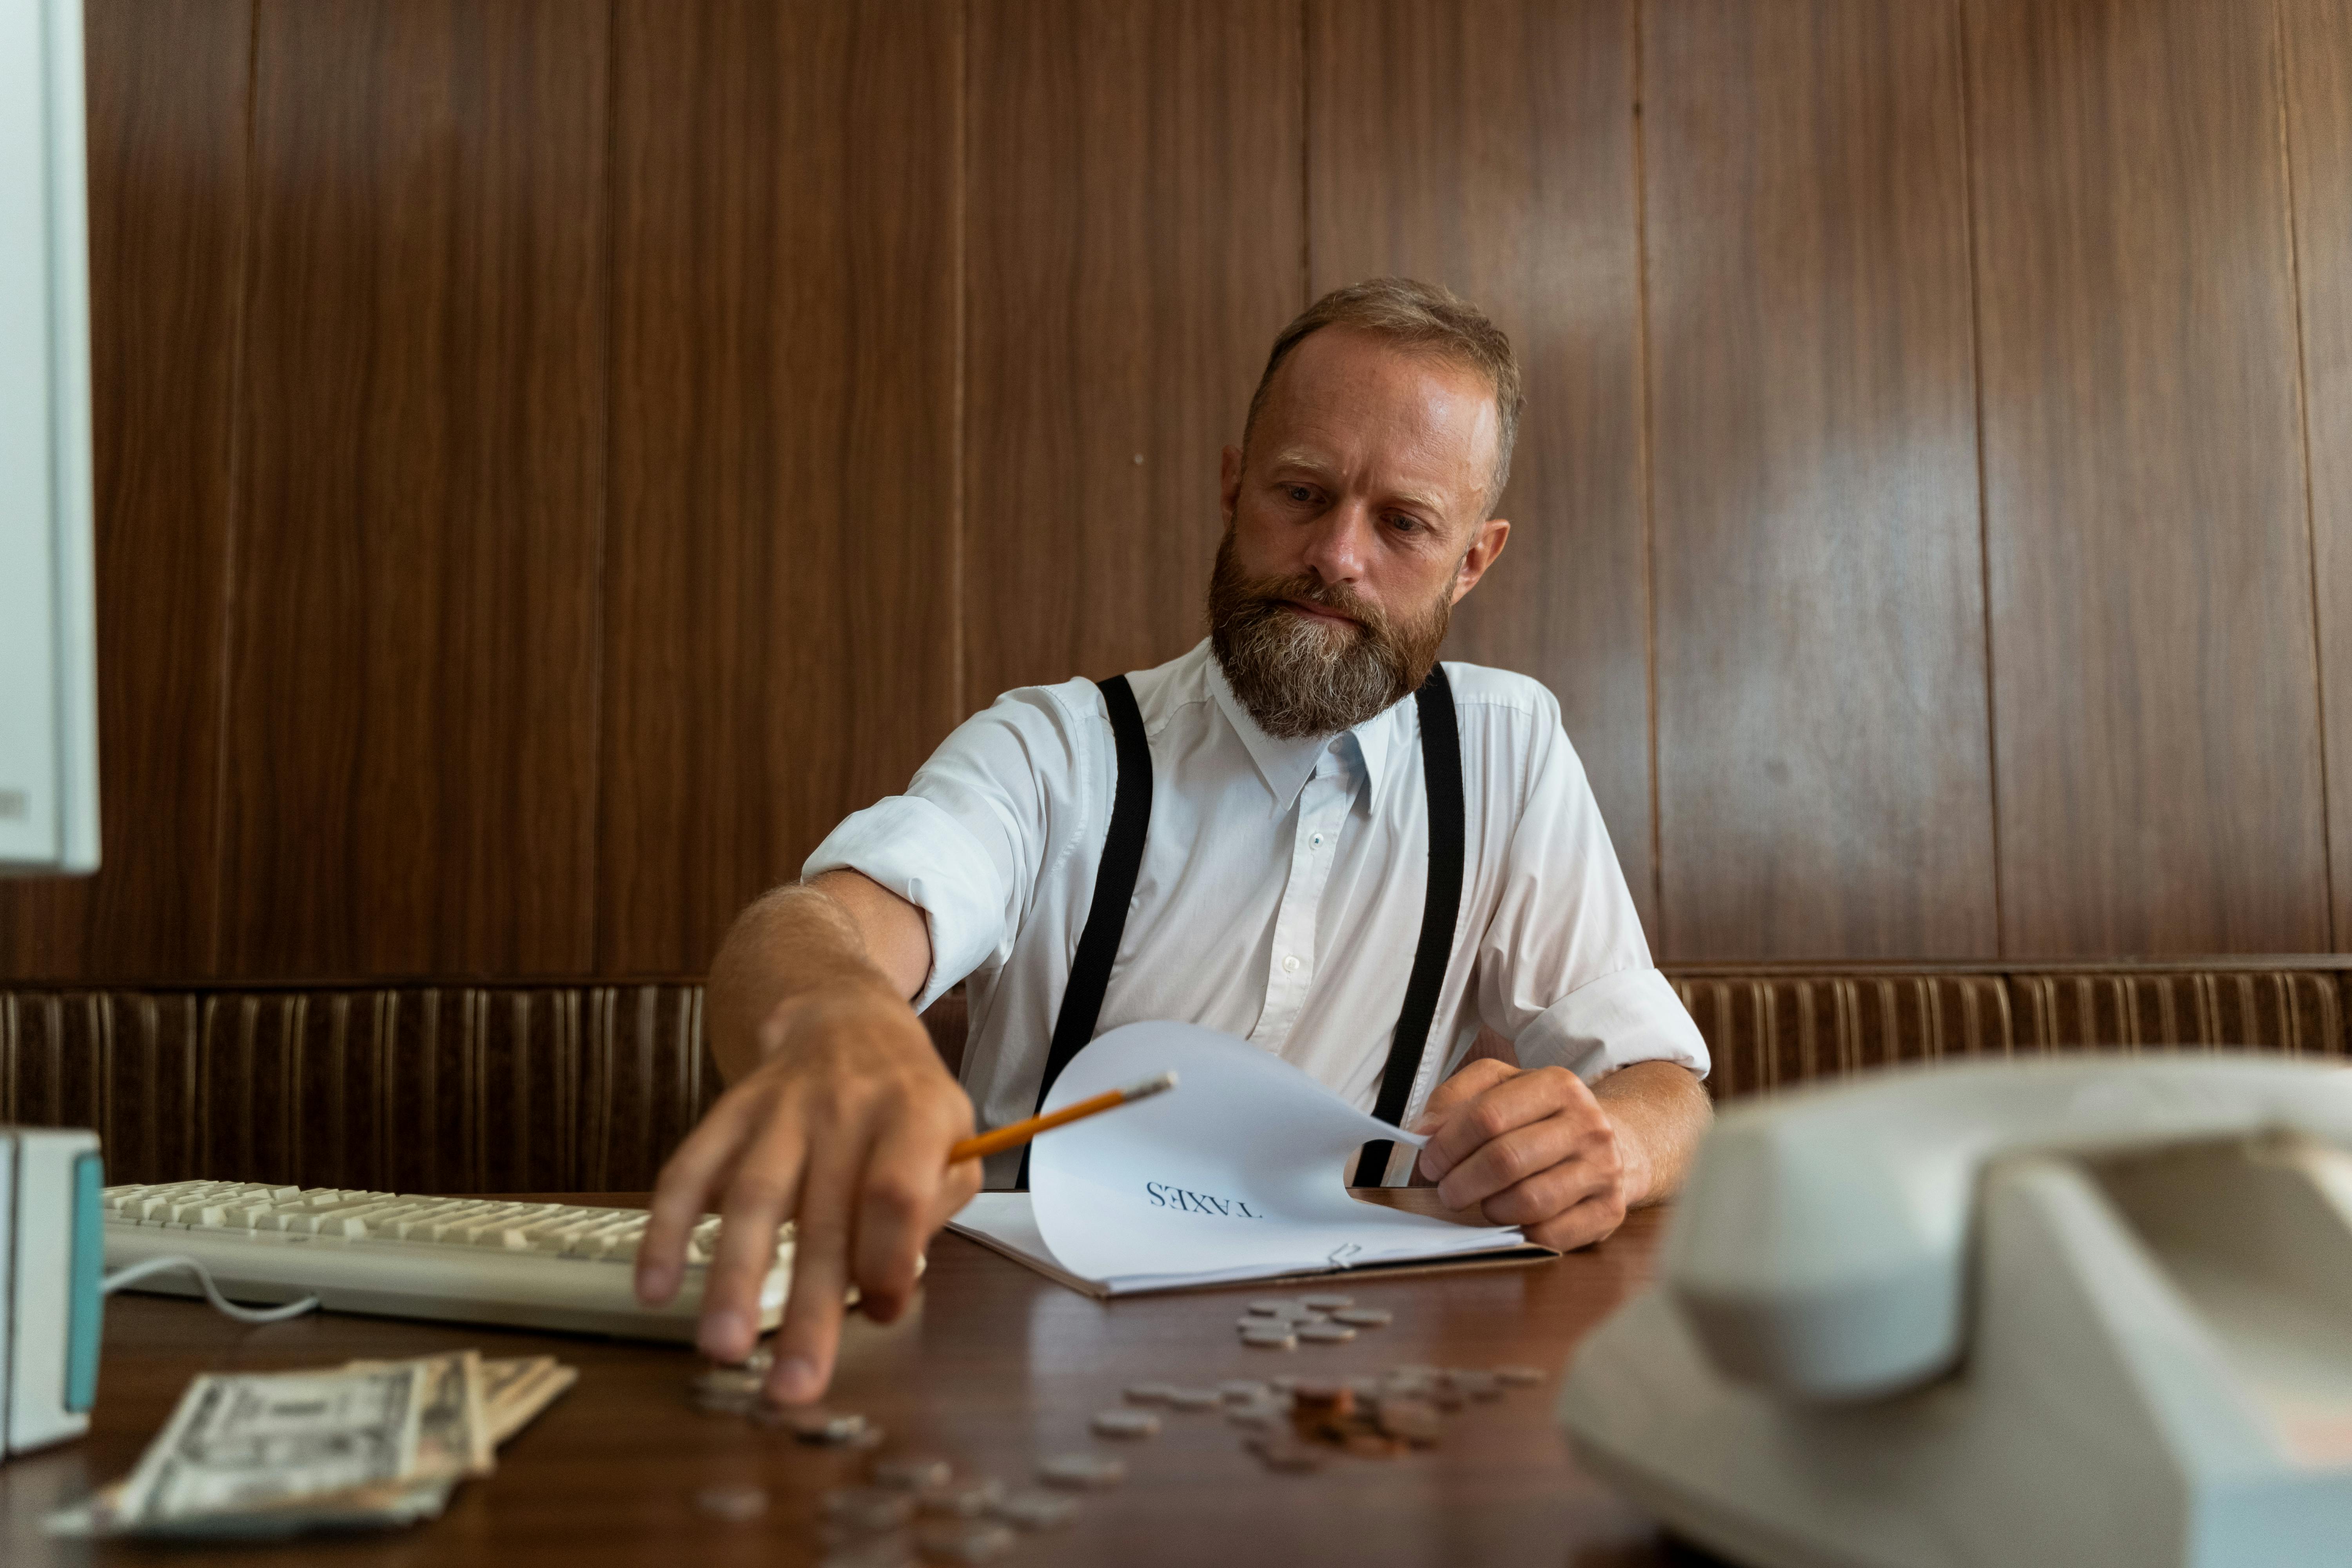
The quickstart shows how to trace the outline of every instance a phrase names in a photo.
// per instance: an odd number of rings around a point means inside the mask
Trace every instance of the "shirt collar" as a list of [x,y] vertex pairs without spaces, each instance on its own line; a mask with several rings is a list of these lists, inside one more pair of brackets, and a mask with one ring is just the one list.
[[[1328,736],[1286,740],[1266,734],[1233,692],[1211,647],[1203,642],[1206,682],[1216,704],[1238,735],[1272,795],[1276,816],[1289,811],[1333,737]],[[1363,763],[1372,807],[1379,808],[1387,779],[1395,772],[1395,752],[1412,738],[1406,733],[1408,701],[1400,701],[1349,731]]]

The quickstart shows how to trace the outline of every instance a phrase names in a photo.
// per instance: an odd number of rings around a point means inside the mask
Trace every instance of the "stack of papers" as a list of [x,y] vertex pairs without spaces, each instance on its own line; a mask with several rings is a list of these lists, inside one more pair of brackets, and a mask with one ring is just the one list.
[[1521,1262],[1556,1256],[1511,1227],[1472,1227],[1355,1200],[1344,1184],[1364,1142],[1385,1139],[1418,1146],[1427,1142],[1349,1106],[1297,1068],[1244,1041],[1186,1023],[1151,1022],[1126,1026],[1099,1037],[1071,1059],[1045,1104],[1045,1111],[1173,1069],[1178,1089],[1045,1133],[1032,1145],[1030,1193],[982,1193],[955,1217],[950,1227],[1082,1291],[1099,1297],[1465,1260]]

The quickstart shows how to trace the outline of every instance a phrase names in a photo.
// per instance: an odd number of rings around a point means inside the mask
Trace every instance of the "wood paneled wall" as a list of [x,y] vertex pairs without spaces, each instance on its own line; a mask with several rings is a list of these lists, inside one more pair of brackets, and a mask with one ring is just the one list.
[[2326,951],[2352,947],[2352,0],[89,0],[106,870],[89,882],[0,889],[0,974],[78,980],[694,973],[743,900],[786,876],[837,816],[896,787],[961,715],[1010,685],[1145,666],[1192,643],[1216,531],[1215,475],[1274,331],[1319,290],[1383,270],[1443,280],[1483,303],[1519,343],[1530,383],[1506,558],[1461,613],[1450,654],[1531,672],[1559,694],[1660,956],[1685,962]]

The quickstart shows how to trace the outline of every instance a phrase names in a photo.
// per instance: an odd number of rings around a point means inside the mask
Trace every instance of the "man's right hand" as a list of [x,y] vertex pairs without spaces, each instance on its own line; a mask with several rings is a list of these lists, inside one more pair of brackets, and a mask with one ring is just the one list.
[[[720,1062],[752,1060],[662,1169],[637,1265],[637,1294],[651,1304],[667,1302],[682,1284],[688,1232],[712,1208],[723,1218],[718,1247],[706,1274],[699,1339],[703,1352],[719,1361],[741,1361],[759,1339],[758,1296],[784,1220],[797,1224],[791,1290],[765,1390],[783,1404],[817,1399],[831,1378],[848,1285],[856,1284],[866,1313],[884,1322],[897,1318],[912,1296],[923,1246],[981,1185],[980,1162],[948,1165],[948,1150],[974,1129],[971,1102],[940,1061],[920,1020],[879,969],[850,963],[743,1017],[754,1040],[722,1039],[729,1022],[714,995],[712,1030]],[[727,952],[713,971],[712,992],[720,991]]]

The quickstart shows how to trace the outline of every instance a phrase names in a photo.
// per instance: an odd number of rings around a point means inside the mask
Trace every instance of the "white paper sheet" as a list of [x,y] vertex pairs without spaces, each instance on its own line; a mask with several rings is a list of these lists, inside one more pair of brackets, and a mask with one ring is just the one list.
[[1525,1245],[1516,1227],[1471,1227],[1360,1202],[1348,1195],[1345,1178],[1363,1143],[1385,1138],[1417,1145],[1426,1142],[1354,1109],[1281,1058],[1241,1040],[1181,1022],[1146,1022],[1117,1028],[1093,1041],[1069,1062],[1045,1102],[1047,1110],[1170,1070],[1180,1075],[1177,1089],[1048,1132],[1033,1144],[1030,1194],[982,1194],[955,1222],[1018,1252],[1044,1248],[1048,1263],[1119,1293],[1487,1251]]

